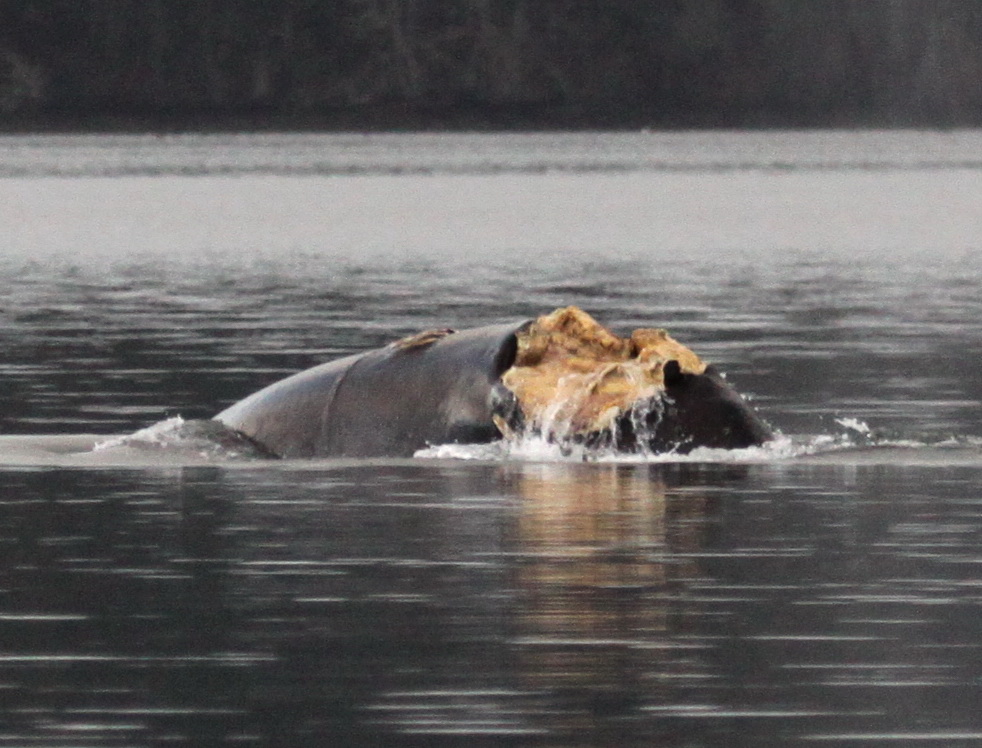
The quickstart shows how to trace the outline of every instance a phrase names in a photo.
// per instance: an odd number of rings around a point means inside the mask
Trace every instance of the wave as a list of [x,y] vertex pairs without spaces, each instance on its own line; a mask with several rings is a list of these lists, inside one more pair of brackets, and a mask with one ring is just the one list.
[[[557,442],[536,435],[482,444],[436,444],[416,452],[410,462],[443,461],[494,463],[542,463],[670,464],[677,463],[781,465],[787,466],[811,464],[982,467],[982,437],[963,435],[940,439],[881,433],[859,419],[843,418],[836,421],[840,429],[837,433],[792,435],[780,434],[762,446],[742,449],[697,448],[687,453],[629,454],[604,448]],[[174,416],[128,435],[110,437],[80,434],[21,436],[0,436],[0,466],[125,467],[143,468],[206,465],[230,467],[287,466],[303,469],[353,463],[366,464],[408,461],[384,458],[340,459],[333,458],[279,459],[245,437],[213,420],[188,420]]]
[[275,457],[271,453],[239,432],[229,429],[218,421],[197,419],[188,421],[177,415],[131,434],[109,438],[96,443],[91,450],[96,453],[126,450],[152,452],[164,451],[182,453],[201,458],[226,459],[257,459]]

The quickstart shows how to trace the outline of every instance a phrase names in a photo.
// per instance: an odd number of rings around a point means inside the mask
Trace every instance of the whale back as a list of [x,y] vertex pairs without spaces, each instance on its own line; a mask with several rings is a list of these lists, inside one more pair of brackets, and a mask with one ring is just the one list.
[[519,322],[454,332],[448,330],[426,331],[381,348],[314,367],[268,386],[215,416],[218,421],[240,432],[281,457],[342,456],[352,457],[409,456],[428,445],[452,442],[487,442],[499,436],[491,415],[493,386],[514,359],[515,331],[525,323]]
[[273,384],[219,413],[215,418],[280,457],[340,457],[409,456],[430,445],[521,439],[529,435],[560,443],[580,443],[639,453],[686,452],[697,447],[739,448],[761,444],[771,438],[771,430],[718,372],[660,329],[639,329],[627,338],[619,338],[576,307],[567,307],[536,319],[461,331],[429,330],[364,353],[317,366]]

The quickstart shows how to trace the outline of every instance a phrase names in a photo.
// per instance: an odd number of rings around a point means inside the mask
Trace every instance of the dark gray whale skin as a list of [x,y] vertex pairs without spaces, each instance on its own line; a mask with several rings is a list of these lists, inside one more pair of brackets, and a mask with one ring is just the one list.
[[512,323],[456,332],[428,344],[409,347],[393,345],[323,364],[276,382],[219,413],[216,419],[282,457],[349,456],[408,456],[431,444],[488,442],[500,436],[492,421],[492,389],[515,358],[515,332],[525,323]]
[[[398,343],[320,365],[272,384],[219,413],[215,419],[281,458],[409,456],[426,446],[449,443],[487,443],[502,436],[491,418],[496,413],[516,426],[514,404],[499,379],[515,360],[518,332],[531,322],[527,321],[478,328],[445,335],[429,342],[405,345]],[[688,451],[697,446],[736,448],[761,444],[772,436],[769,428],[711,366],[701,375],[683,373],[671,362],[665,366],[665,393],[622,418],[615,436],[597,440],[630,451]]]

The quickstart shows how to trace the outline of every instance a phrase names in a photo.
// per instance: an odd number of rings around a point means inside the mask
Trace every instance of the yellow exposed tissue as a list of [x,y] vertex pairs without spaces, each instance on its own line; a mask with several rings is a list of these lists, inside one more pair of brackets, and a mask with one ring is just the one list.
[[[517,335],[518,347],[515,363],[502,377],[503,384],[516,395],[527,426],[562,436],[603,430],[610,427],[618,415],[629,410],[635,403],[652,397],[664,388],[664,364],[675,359],[684,373],[702,374],[706,367],[696,354],[673,339],[663,329],[637,329],[627,338],[621,338],[608,330],[579,308],[570,305],[540,317]],[[504,423],[497,424],[507,434]]]

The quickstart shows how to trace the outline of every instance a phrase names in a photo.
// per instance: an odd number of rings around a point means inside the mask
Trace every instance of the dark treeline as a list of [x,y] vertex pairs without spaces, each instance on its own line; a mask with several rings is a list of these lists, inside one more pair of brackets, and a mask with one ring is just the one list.
[[7,129],[91,127],[527,127],[883,125],[982,125],[982,3],[978,0],[453,0],[0,0],[0,121]]

